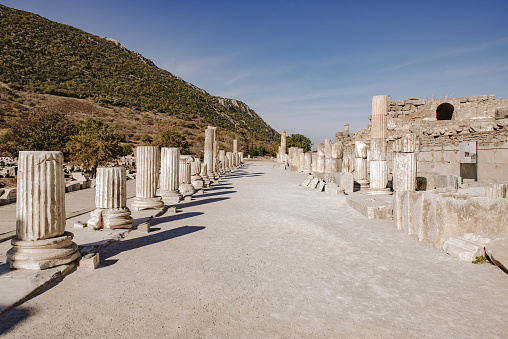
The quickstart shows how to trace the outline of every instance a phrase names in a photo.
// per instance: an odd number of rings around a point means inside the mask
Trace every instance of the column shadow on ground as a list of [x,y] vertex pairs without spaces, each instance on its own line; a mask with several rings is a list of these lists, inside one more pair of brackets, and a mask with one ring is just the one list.
[[230,199],[229,197],[223,197],[221,198],[209,198],[202,200],[194,200],[190,202],[179,203],[177,206],[179,208],[184,208],[196,206],[220,201]]
[[[150,226],[155,226],[162,223],[180,220],[204,214],[203,212],[189,212],[181,213],[182,212],[162,217],[155,218],[150,221]],[[158,229],[153,229],[154,232]]]
[[236,193],[238,191],[232,190],[228,190],[230,191],[223,191],[211,193],[206,193],[207,191],[204,193],[200,195],[195,197],[195,199],[199,199],[203,197],[207,198],[213,196],[228,194]]
[[2,319],[0,322],[0,335],[7,334],[11,328],[27,319],[27,318],[35,313],[33,309],[29,309],[22,307],[16,307],[11,309],[0,315]]
[[169,240],[205,229],[205,226],[183,226],[177,228],[156,233],[147,235],[147,236],[136,238],[120,241],[113,244],[104,249],[100,254],[101,264],[99,268],[107,267],[114,264],[119,260],[115,259],[107,259],[121,253],[157,243]]
[[232,179],[244,177],[256,177],[261,176],[265,174],[264,172],[251,173],[244,171],[236,171],[232,173],[231,173],[224,177],[224,179]]

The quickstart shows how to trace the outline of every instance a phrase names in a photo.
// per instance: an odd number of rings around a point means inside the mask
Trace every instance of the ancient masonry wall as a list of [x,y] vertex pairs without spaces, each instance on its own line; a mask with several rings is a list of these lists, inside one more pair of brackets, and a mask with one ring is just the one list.
[[[424,176],[428,174],[447,174],[460,176],[459,142],[477,141],[477,180],[481,182],[508,182],[508,99],[497,99],[492,95],[483,95],[470,97],[423,100],[416,98],[410,98],[406,100],[388,101],[388,163],[389,171],[393,172],[393,161],[391,151],[393,142],[410,132],[418,135],[417,155],[418,167],[418,176]],[[371,141],[364,136],[370,129],[370,123],[368,129],[359,131],[354,137],[355,140]],[[438,116],[438,110],[442,115]]]

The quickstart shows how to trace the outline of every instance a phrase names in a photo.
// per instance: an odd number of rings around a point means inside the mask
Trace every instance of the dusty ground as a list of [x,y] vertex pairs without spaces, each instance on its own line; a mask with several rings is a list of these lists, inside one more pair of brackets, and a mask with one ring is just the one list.
[[90,273],[76,271],[52,288],[0,316],[0,332],[7,337],[171,337],[175,338],[212,337],[367,337],[461,338],[470,337],[504,338],[508,336],[506,321],[508,314],[508,276],[494,266],[461,262],[425,245],[395,229],[392,222],[367,219],[347,206],[344,197],[334,197],[297,186],[304,178],[303,174],[272,169],[271,162],[250,162],[247,167],[232,174],[218,186],[189,203],[181,203],[181,213],[161,217],[153,224],[154,232],[144,236],[133,233],[125,240],[102,250],[102,267]]

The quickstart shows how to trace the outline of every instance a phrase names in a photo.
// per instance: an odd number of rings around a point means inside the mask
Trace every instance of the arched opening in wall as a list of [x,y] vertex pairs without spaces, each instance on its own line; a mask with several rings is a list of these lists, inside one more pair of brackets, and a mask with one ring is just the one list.
[[454,110],[454,106],[452,104],[448,103],[443,103],[438,106],[436,110],[436,116],[437,120],[451,120],[453,115]]

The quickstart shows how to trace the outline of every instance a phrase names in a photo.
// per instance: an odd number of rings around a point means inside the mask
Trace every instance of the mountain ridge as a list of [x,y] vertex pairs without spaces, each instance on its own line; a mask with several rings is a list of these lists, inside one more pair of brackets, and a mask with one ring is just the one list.
[[[164,121],[193,122],[199,127],[213,125],[224,129],[226,134],[234,134],[241,139],[256,143],[270,144],[278,139],[279,133],[269,126],[258,114],[242,101],[210,95],[206,91],[159,67],[139,53],[127,50],[119,41],[112,38],[102,38],[70,26],[52,21],[35,14],[10,8],[0,4],[0,81],[19,93],[31,93],[35,95],[54,95],[62,97],[90,100],[105,108],[117,108],[112,111],[129,111],[131,115],[149,115]],[[24,111],[26,107],[16,108],[16,102],[5,107]],[[1,112],[4,116],[4,121],[17,113]],[[2,98],[7,102],[5,94]]]

